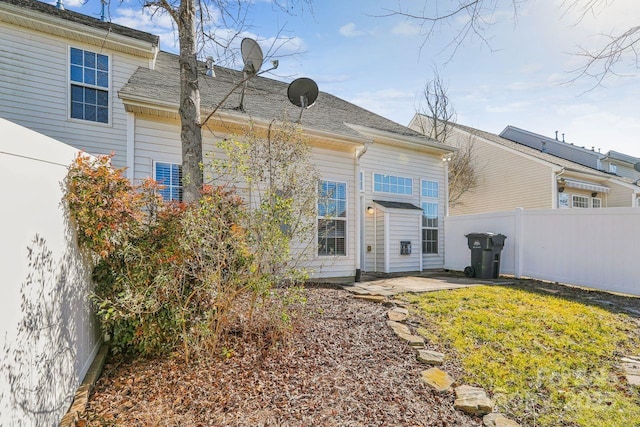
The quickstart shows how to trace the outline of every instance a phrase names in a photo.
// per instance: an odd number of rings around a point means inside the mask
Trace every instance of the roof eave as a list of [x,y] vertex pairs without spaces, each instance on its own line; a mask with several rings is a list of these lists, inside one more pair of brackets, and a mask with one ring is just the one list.
[[426,137],[409,136],[396,133],[348,123],[344,123],[345,125],[367,137],[383,141],[390,144],[403,146],[422,151],[425,151],[437,154],[448,154],[456,152],[457,148],[440,143],[436,141],[430,140]]
[[21,27],[65,38],[69,40],[86,43],[108,49],[150,59],[154,59],[159,50],[158,44],[145,41],[110,32],[107,30],[93,27],[80,23],[71,21],[55,16],[47,15],[43,13],[0,1],[0,20]]
[[[180,120],[179,111],[179,104],[170,102],[164,102],[148,98],[119,93],[127,111],[135,113],[144,114]],[[335,133],[308,127],[303,125],[302,128],[304,134],[311,139],[312,145],[319,145],[316,141],[321,141],[323,146],[329,145],[338,148],[349,150],[362,147],[366,143],[371,142],[371,139],[365,137],[349,136],[342,135]],[[255,126],[263,129],[267,129],[271,123],[271,120],[253,117],[241,112],[223,110],[225,111],[217,111],[212,118],[223,123],[225,128],[231,125],[244,126],[251,120]],[[203,119],[207,117],[211,110],[202,109],[201,115]]]

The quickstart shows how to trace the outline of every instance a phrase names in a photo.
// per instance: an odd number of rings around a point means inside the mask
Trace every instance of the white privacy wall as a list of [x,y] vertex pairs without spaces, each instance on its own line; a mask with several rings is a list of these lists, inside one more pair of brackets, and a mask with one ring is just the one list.
[[69,165],[77,153],[76,149],[0,118],[0,178],[5,184],[3,188],[4,203],[0,209],[0,270],[2,274],[2,296],[0,306],[0,425],[56,426],[67,410],[80,383],[94,358],[100,343],[96,322],[91,312],[88,296],[90,282],[88,270],[76,250],[75,235],[70,229],[62,204],[63,191],[61,187]]
[[606,209],[528,210],[518,209],[514,211],[450,217],[445,218],[445,240],[446,246],[445,269],[461,270],[470,263],[470,253],[465,235],[471,232],[488,232],[501,233],[507,236],[501,258],[500,273],[590,287],[603,290],[640,295],[640,273],[637,268],[640,257],[640,208],[607,208]]

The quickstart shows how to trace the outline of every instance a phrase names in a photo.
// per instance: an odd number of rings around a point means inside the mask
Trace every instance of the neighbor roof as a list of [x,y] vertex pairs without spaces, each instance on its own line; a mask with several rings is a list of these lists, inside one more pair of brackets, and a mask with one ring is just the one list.
[[[362,134],[344,123],[355,124],[400,135],[416,138],[434,143],[422,134],[325,92],[320,92],[315,104],[303,112],[302,123],[304,127],[349,137],[363,138]],[[180,73],[177,55],[164,52],[159,52],[153,71],[142,66],[134,73],[127,83],[118,93],[123,100],[146,102],[178,108],[180,92]],[[247,118],[269,120],[278,119],[298,120],[300,109],[290,103],[287,94],[288,83],[258,76],[248,81],[243,103]],[[215,76],[205,76],[205,65],[201,63],[201,75],[199,83],[202,112],[212,111],[236,86],[244,78],[242,72],[215,66]],[[217,111],[239,113],[237,108],[240,104],[241,88],[237,88]]]
[[[604,178],[609,178],[613,176],[603,172],[553,155],[510,140],[491,133],[466,126],[458,124],[451,124],[456,128],[458,128],[464,131],[517,151],[558,166],[575,171],[587,173],[595,175],[600,175]],[[623,181],[627,181],[620,177],[615,176],[615,178]]]
[[53,5],[36,0],[0,0],[0,2],[14,5],[24,9],[27,9],[45,14],[50,16],[54,16],[65,20],[92,27],[109,31],[113,33],[132,38],[151,43],[157,47],[159,44],[159,37],[155,35],[109,22],[105,22],[92,17],[68,10],[63,10],[59,9]]

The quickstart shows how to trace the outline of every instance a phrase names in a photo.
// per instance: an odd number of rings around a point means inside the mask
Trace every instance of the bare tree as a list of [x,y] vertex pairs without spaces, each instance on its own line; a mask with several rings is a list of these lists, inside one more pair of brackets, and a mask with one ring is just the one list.
[[[245,25],[245,19],[252,2],[240,0],[143,0],[143,8],[151,9],[152,13],[165,12],[171,17],[177,29],[180,49],[179,59],[181,84],[179,112],[181,123],[183,198],[186,203],[197,201],[203,180],[202,134],[200,108],[200,92],[198,82],[199,73],[197,57],[198,51],[207,41],[225,49],[231,44],[229,38],[223,39],[216,36],[216,21],[222,27],[232,29],[237,36]],[[276,0],[272,2],[275,9],[287,12],[296,4],[311,4],[311,0]]]
[[458,151],[450,157],[448,171],[448,180],[449,206],[463,205],[462,196],[476,188],[478,184],[477,174],[474,165],[474,156],[473,143],[471,139],[462,144],[458,143],[451,137],[456,118],[455,110],[448,96],[446,83],[442,79],[437,69],[434,69],[434,77],[425,86],[422,99],[418,108],[419,119],[416,123],[420,132],[442,143],[458,147]]
[[[512,10],[514,20],[518,17],[520,5],[528,0],[440,0],[438,1],[425,1],[420,5],[413,8],[398,8],[383,16],[401,16],[421,24],[423,45],[444,26],[458,26],[458,30],[445,48],[451,49],[451,56],[455,55],[456,51],[464,41],[474,35],[490,48],[488,31],[493,23],[493,13],[504,6]],[[640,70],[640,26],[632,26],[631,28],[614,33],[601,35],[604,41],[602,47],[595,49],[581,48],[576,54],[585,58],[584,64],[573,72],[577,75],[573,80],[583,77],[593,77],[599,86],[608,75],[616,74],[615,66],[626,58],[630,58],[636,68]],[[588,15],[596,16],[615,0],[563,0],[561,4],[565,14],[572,12],[578,12],[578,23]]]

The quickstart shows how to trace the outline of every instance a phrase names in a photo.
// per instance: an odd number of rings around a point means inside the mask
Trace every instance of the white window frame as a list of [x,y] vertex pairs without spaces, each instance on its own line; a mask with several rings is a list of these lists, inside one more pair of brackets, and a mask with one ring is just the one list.
[[[591,207],[594,208],[602,208],[602,199],[600,198],[595,197],[591,199]],[[595,205],[598,204],[598,206]]]
[[[589,208],[590,206],[590,201],[588,196],[585,196],[576,194],[572,194],[571,197],[571,204],[572,208]],[[583,199],[583,201],[586,206],[576,206],[576,199]]]
[[153,179],[162,185],[165,185],[169,190],[170,195],[172,192],[171,190],[176,187],[180,189],[180,199],[176,200],[172,198],[165,199],[163,195],[163,201],[176,201],[181,202],[184,196],[183,193],[184,189],[181,179],[179,186],[170,185],[166,185],[161,183],[157,180],[157,168],[158,164],[168,165],[171,166],[176,165],[180,168],[183,166],[179,163],[168,161],[156,160],[158,161],[153,161]]
[[617,165],[612,163],[609,163],[609,172],[612,173],[617,174]]
[[[349,230],[348,229],[349,207],[349,188],[347,182],[329,178],[319,178],[316,202],[316,212],[317,216],[316,221],[316,248],[315,255],[320,258],[333,257],[347,257],[349,252],[348,241]],[[344,185],[345,197],[344,201],[345,203],[345,217],[326,216],[321,216],[318,211],[318,206],[320,199],[320,185],[324,182],[326,182]],[[336,253],[332,254],[319,253],[320,248],[319,242],[320,232],[318,225],[320,220],[343,221],[344,223],[344,254],[340,253],[341,254]]]
[[[112,90],[112,78],[113,74],[112,70],[113,58],[111,54],[98,52],[94,50],[76,46],[69,45],[67,49],[67,59],[66,63],[67,69],[67,119],[70,121],[75,121],[81,123],[89,123],[94,125],[110,127],[112,124],[112,107],[113,103]],[[71,50],[73,49],[81,50],[84,54],[85,51],[105,56],[108,58],[108,88],[101,86],[88,84],[83,82],[71,81]],[[108,118],[106,123],[104,122],[90,120],[72,117],[72,85],[87,88],[94,89],[107,92],[108,103],[107,110]]]
[[[420,182],[420,190],[422,214],[421,225],[421,234],[420,238],[421,246],[421,254],[434,256],[439,255],[440,231],[440,226],[441,222],[439,209],[440,205],[440,186],[438,181],[422,179]],[[425,211],[427,205],[435,205],[436,215],[436,226],[430,225],[428,223],[429,219],[426,218]],[[436,230],[435,252],[428,252],[426,234],[429,232],[427,230]],[[435,184],[435,197],[431,191],[433,187],[429,189],[429,184]]]
[[[395,175],[376,172],[372,172],[372,191],[375,193],[393,194],[393,195],[401,197],[409,197],[413,196],[414,178],[412,177]],[[393,191],[376,190],[376,175],[380,175],[382,177],[388,177],[390,181],[392,177],[393,178],[401,178],[406,181],[407,179],[411,181],[411,192],[407,194],[408,193],[391,192]],[[391,182],[389,182],[389,188],[391,188]],[[403,185],[402,188],[406,188],[406,185]],[[397,186],[397,182],[395,185]]]

